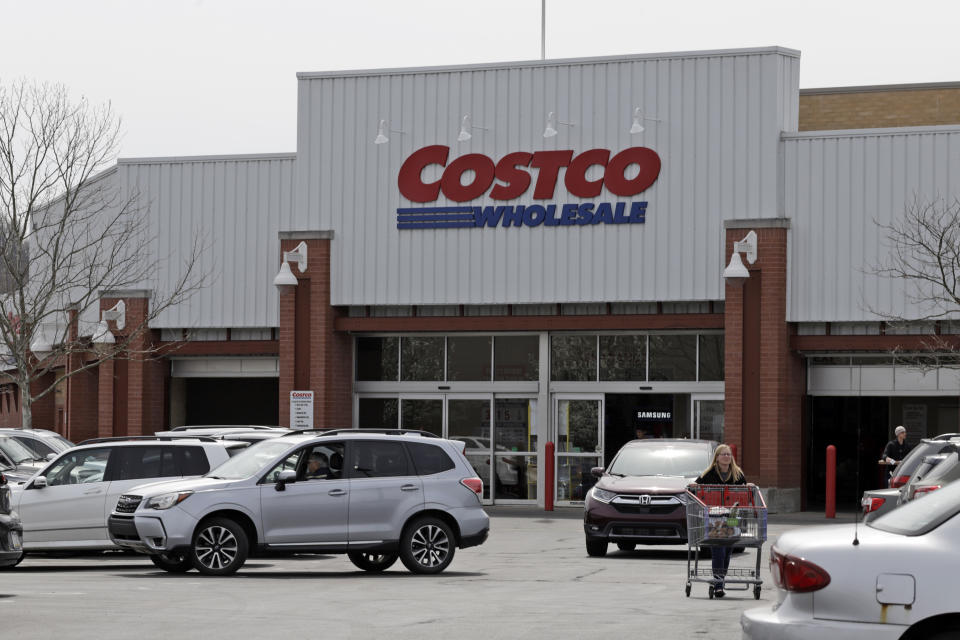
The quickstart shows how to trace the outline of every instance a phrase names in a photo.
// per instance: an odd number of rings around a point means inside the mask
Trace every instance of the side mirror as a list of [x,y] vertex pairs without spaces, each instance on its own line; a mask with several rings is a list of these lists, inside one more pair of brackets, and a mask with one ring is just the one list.
[[292,483],[296,481],[296,471],[292,470],[283,470],[278,474],[275,486],[275,491],[284,491],[287,483]]
[[41,489],[47,487],[47,480],[45,476],[36,476],[27,488],[37,489]]
[[52,452],[48,454],[47,454],[45,458],[47,461],[51,461],[57,458],[57,453]]
[[591,475],[597,478],[603,477],[602,476],[604,472],[604,467],[594,467],[592,468],[591,469]]

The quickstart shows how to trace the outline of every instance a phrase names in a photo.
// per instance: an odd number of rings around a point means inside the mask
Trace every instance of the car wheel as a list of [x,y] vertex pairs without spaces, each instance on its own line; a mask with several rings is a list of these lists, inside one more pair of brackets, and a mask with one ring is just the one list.
[[620,550],[625,551],[633,551],[636,547],[636,543],[618,542],[617,545]]
[[183,553],[179,554],[162,554],[149,556],[154,565],[165,571],[173,573],[185,573],[193,568],[193,564],[188,554]]
[[22,562],[26,555],[26,553],[21,553],[18,559],[12,564],[4,566],[0,566],[0,571],[12,569],[17,566]]
[[952,629],[942,629],[931,635],[924,636],[925,640],[955,640],[960,634],[960,628],[956,628]]
[[602,557],[606,555],[608,543],[603,540],[594,540],[586,539],[586,548],[589,557]]
[[381,554],[361,552],[348,552],[348,556],[351,562],[357,567],[365,571],[373,573],[378,573],[384,571],[393,565],[399,557],[398,554]]
[[455,553],[455,541],[451,528],[444,522],[436,518],[426,517],[417,520],[407,527],[401,538],[400,557],[407,569],[414,573],[423,574],[437,574],[443,571],[451,562]]
[[190,559],[199,572],[206,575],[228,575],[237,571],[245,562],[248,552],[248,542],[246,534],[240,525],[228,518],[213,518],[202,523],[195,532],[190,552]]

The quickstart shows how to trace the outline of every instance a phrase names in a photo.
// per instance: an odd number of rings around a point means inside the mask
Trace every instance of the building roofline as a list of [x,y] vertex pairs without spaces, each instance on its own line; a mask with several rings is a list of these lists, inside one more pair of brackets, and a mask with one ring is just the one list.
[[919,126],[884,128],[873,128],[792,132],[781,132],[781,139],[785,141],[794,140],[859,137],[870,137],[927,134],[953,134],[960,133],[960,125],[931,125],[929,126]]
[[285,159],[295,159],[296,152],[287,152],[285,153],[243,154],[225,155],[183,156],[155,157],[125,158],[117,159],[117,165],[149,164],[204,162],[227,161],[251,161]]
[[406,75],[422,73],[448,73],[464,71],[477,71],[519,68],[553,67],[586,64],[620,63],[624,62],[646,60],[704,58],[777,54],[798,58],[801,51],[778,46],[765,47],[641,54],[626,55],[519,61],[454,65],[350,70],[317,72],[297,72],[298,80],[345,77],[393,75]]
[[960,89],[960,82],[933,82],[931,83],[897,84],[883,85],[868,85],[844,87],[810,88],[804,89],[800,88],[800,95],[819,95],[853,93],[891,92],[900,91],[930,90],[943,89]]

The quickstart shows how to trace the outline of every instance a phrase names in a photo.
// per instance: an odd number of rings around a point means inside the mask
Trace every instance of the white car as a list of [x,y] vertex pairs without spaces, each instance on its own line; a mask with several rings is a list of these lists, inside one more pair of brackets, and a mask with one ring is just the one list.
[[771,607],[750,609],[740,616],[744,640],[773,640],[823,638],[846,640],[943,640],[960,638],[960,601],[957,592],[960,558],[956,548],[960,535],[960,483],[954,483],[902,506],[866,525],[839,525],[811,528],[784,533],[771,548],[771,572],[778,587],[778,601]]
[[12,487],[12,508],[19,512],[23,525],[23,548],[25,555],[34,552],[96,550],[116,549],[107,532],[107,517],[113,510],[120,495],[132,487],[148,482],[199,476],[220,465],[230,457],[228,449],[234,447],[244,448],[245,443],[226,443],[193,439],[164,440],[147,438],[128,440],[107,438],[70,449],[48,463],[28,481]]

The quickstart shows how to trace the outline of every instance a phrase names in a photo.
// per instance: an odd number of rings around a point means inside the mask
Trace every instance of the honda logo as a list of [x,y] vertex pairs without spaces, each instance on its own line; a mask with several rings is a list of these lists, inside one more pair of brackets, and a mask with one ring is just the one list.
[[642,505],[649,505],[651,502],[651,496],[649,495],[641,495],[639,498],[639,504]]

